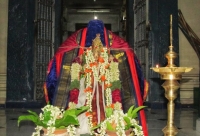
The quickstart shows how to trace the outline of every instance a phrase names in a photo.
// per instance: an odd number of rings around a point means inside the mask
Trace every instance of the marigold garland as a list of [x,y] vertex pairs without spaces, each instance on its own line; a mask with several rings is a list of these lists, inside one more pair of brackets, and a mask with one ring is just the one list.
[[[82,57],[83,59],[84,57],[84,62],[85,64],[83,68],[85,80],[85,88],[84,92],[86,93],[86,106],[90,107],[89,108],[88,112],[86,113],[87,115],[89,124],[88,124],[90,128],[93,128],[92,115],[92,101],[93,95],[92,97],[93,87],[93,83],[94,81],[98,82],[104,86],[106,106],[111,106],[112,104],[112,93],[113,85],[115,85],[115,87],[113,88],[120,87],[121,89],[121,85],[119,79],[119,75],[118,62],[116,61],[110,60],[109,55],[107,48],[102,48],[100,53],[98,59],[95,60],[94,55],[92,51],[92,47],[88,47],[90,48],[87,48]],[[80,64],[71,64],[74,66],[71,68],[72,80],[70,81],[74,82],[78,80],[79,82],[81,76],[78,74],[82,71],[81,70]],[[91,132],[91,134],[94,134],[96,132]],[[116,86],[115,84],[117,83],[118,85]]]

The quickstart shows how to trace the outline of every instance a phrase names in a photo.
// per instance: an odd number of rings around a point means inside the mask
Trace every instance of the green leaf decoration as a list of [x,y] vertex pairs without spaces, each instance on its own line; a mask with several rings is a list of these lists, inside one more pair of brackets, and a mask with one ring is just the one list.
[[68,115],[75,115],[75,110],[77,109],[68,109],[70,110],[66,110],[64,113],[64,117],[66,117]]
[[131,126],[131,122],[129,117],[125,116],[124,118],[125,124],[126,122],[125,130],[128,130]]
[[111,90],[120,89],[121,87],[121,83],[118,79],[117,81],[113,81],[111,84],[113,85],[109,88],[111,88]]
[[134,105],[130,107],[127,113],[127,116],[131,118],[132,118],[132,110],[134,109]]
[[107,130],[114,131],[115,130],[111,124],[112,123],[106,122],[107,128]]
[[[65,110],[63,114],[63,117],[61,119],[57,119],[54,126],[57,128],[65,128],[70,125],[73,125],[78,126],[79,124],[79,120],[78,122],[77,116],[85,111],[86,111],[90,108],[86,106],[82,106],[82,107],[74,109]],[[24,120],[28,121],[27,120],[31,121],[36,124],[35,125],[44,127],[45,128],[49,127],[47,125],[47,124],[50,119],[51,121],[51,111],[43,111],[43,120],[40,120],[40,118],[37,113],[29,110],[27,111],[31,114],[29,115],[22,115],[18,117],[18,126],[19,126],[21,121],[26,121]]]
[[51,111],[46,111],[44,115],[43,123],[45,124],[49,123],[48,122],[51,118]]
[[90,108],[87,106],[83,106],[81,107],[76,109],[75,112],[76,117],[77,116],[82,113],[88,110]]
[[24,120],[28,121],[27,120],[31,121],[35,123],[35,125],[40,126],[42,126],[46,128],[48,126],[43,123],[41,123],[43,122],[39,120],[38,116],[32,115],[22,115],[18,117],[18,126],[19,126],[21,121],[26,121]]
[[76,78],[75,80],[71,82],[70,87],[69,86],[70,90],[71,90],[75,88],[79,89],[80,87],[80,80],[79,82]]
[[[146,107],[147,106],[140,106],[136,108],[135,107],[134,105],[129,108],[127,113],[126,114],[122,113],[122,111],[121,110],[113,109],[110,107],[106,107],[106,109],[105,110],[107,119],[104,120],[103,123],[102,123],[97,126],[93,128],[93,130],[98,128],[105,124],[106,122],[106,129],[111,131],[115,131],[119,130],[115,127],[118,125],[119,125],[120,128],[120,124],[124,123],[125,126],[124,130],[129,130],[131,128],[136,128],[138,132],[138,133],[142,131],[140,127],[141,127],[138,123],[134,121],[135,123],[132,122],[134,118],[138,117],[137,116],[137,112],[142,109]],[[120,114],[120,117],[124,118],[121,120],[122,119],[109,118],[107,117],[115,116],[115,112],[116,114]],[[118,124],[115,124],[113,126],[113,121]],[[113,110],[116,110],[114,113]]]
[[56,129],[65,129],[67,127],[65,126],[61,126]]
[[101,125],[101,123],[97,125],[90,129],[93,130],[94,130],[100,127]]
[[69,115],[73,115],[77,116],[82,113],[88,110],[90,108],[86,106],[81,106],[83,107],[72,109],[66,110],[64,114],[64,116]]
[[132,110],[131,115],[133,116],[130,118],[136,118],[138,114],[136,113],[147,106],[140,106]]
[[36,112],[30,111],[32,110],[27,110],[29,113],[37,117],[38,117],[39,120],[39,117]]
[[83,112],[88,110],[90,108],[86,106],[82,106],[82,107],[74,109],[66,110],[64,114],[64,117],[61,119],[57,119],[55,123],[55,127],[58,128],[60,126],[65,126],[67,127],[69,125],[79,125],[79,123],[77,119],[77,116]]
[[113,113],[113,109],[111,108],[107,108],[105,109],[106,115],[106,117],[110,117]]
[[57,119],[55,123],[55,127],[58,128],[61,126],[65,126],[66,127],[70,125],[79,125],[79,122],[76,116],[72,115],[66,115],[68,116],[63,117],[65,118]]

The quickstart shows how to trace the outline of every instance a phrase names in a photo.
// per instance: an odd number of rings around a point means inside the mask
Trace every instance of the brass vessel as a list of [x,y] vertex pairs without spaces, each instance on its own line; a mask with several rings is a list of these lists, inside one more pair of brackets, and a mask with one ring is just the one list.
[[172,38],[172,15],[170,15],[170,43],[169,50],[165,55],[168,61],[168,63],[166,67],[152,67],[151,69],[156,72],[160,74],[160,78],[163,80],[167,80],[162,84],[162,86],[165,90],[165,96],[168,100],[167,109],[168,115],[167,124],[162,130],[164,134],[164,136],[174,136],[178,133],[178,129],[177,128],[174,124],[174,112],[175,106],[174,101],[177,97],[177,91],[180,86],[180,85],[177,80],[181,80],[182,78],[182,74],[183,74],[192,70],[192,67],[178,67],[174,64],[174,60],[177,56],[177,54],[173,51]]

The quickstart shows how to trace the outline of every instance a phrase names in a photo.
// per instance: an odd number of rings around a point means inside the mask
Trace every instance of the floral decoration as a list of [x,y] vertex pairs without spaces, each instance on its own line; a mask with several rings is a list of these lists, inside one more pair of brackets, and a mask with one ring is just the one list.
[[101,136],[105,136],[107,130],[115,132],[119,136],[126,136],[125,131],[131,129],[132,129],[134,135],[137,136],[144,136],[142,129],[142,128],[139,124],[137,120],[137,112],[142,109],[146,107],[145,106],[141,106],[136,108],[133,106],[130,107],[127,113],[124,113],[121,107],[121,103],[117,102],[113,105],[115,106],[107,107],[106,110],[106,119],[99,125],[95,128],[93,129],[97,129],[98,127],[99,135]]
[[29,120],[35,123],[36,127],[35,130],[37,131],[32,133],[32,136],[40,136],[40,131],[43,129],[47,129],[47,134],[45,135],[51,136],[55,136],[53,132],[57,129],[61,129],[66,128],[69,135],[70,136],[75,136],[76,134],[75,129],[76,131],[76,126],[80,125],[79,124],[79,120],[78,122],[77,116],[88,109],[89,108],[85,106],[79,107],[81,108],[69,109],[67,110],[61,109],[56,106],[54,106],[49,104],[40,110],[42,110],[42,111],[38,116],[36,112],[34,112],[29,110],[28,109],[29,115],[22,115],[18,117],[18,126],[19,126],[21,121]]
[[[91,129],[90,134],[95,135],[105,136],[107,130],[115,131],[118,136],[125,136],[125,130],[132,128],[135,135],[138,136],[143,136],[143,131],[137,120],[137,112],[145,106],[141,106],[137,108],[131,107],[130,108],[127,113],[123,113],[121,94],[121,83],[119,77],[119,64],[117,59],[112,56],[109,52],[107,48],[101,48],[99,55],[96,57],[92,49],[92,47],[88,47],[85,51],[82,57],[84,59],[83,64],[76,62],[78,64],[71,64],[78,67],[77,69],[71,68],[72,73],[71,73],[73,77],[71,81],[76,82],[74,81],[80,82],[80,78],[84,77],[85,83],[85,87],[84,91],[86,94],[86,106],[89,107],[86,113],[88,120],[88,125]],[[93,120],[92,102],[94,89],[93,87],[96,82],[101,83],[102,89],[105,93],[106,119],[101,123],[96,125],[96,124]],[[75,99],[71,101],[74,102],[69,105],[77,104]],[[80,68],[81,66],[82,64],[82,68]],[[75,88],[80,89],[76,87]],[[71,92],[74,93],[76,92]]]
[[[94,57],[96,57],[93,51],[93,47],[88,47],[82,56],[82,60],[84,57],[84,61],[80,61],[78,58],[79,61],[75,60],[72,65],[71,72],[72,77],[71,80],[71,86],[74,86],[69,89],[79,88],[76,86],[72,85],[76,83],[75,82],[79,83],[80,82],[80,78],[83,77],[85,78],[85,88],[84,92],[86,93],[86,104],[89,108],[87,112],[88,122],[89,128],[93,128],[96,124],[92,122],[92,110],[93,88],[94,82],[96,82],[101,83],[102,87],[102,88],[105,92],[105,102],[106,106],[110,106],[114,103],[119,102],[121,102],[121,94],[120,90],[121,88],[121,84],[119,78],[119,74],[118,63],[117,59],[112,56],[109,52],[107,48],[99,48],[100,52],[97,58]],[[91,130],[91,134],[95,133]],[[72,102],[76,103],[76,100]],[[79,63],[84,62],[84,64]],[[83,64],[82,69],[81,68],[81,64],[82,66]]]

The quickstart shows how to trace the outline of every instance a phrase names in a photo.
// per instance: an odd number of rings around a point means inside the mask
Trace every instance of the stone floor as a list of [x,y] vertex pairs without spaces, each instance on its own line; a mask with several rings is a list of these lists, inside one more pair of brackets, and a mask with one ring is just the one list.
[[[0,108],[0,136],[31,136],[31,135],[34,130],[34,124],[31,122],[23,122],[21,123],[20,128],[18,128],[17,123],[17,119],[19,115],[25,114],[27,113],[27,109],[13,109],[9,108],[9,109]],[[187,108],[185,109],[181,109],[175,110],[174,122],[179,131],[177,136],[200,136],[200,128],[196,128],[196,121],[198,118],[197,114],[198,115],[196,110]],[[149,136],[163,136],[162,127],[166,126],[167,118],[167,112],[164,108],[164,110],[160,110],[156,109],[156,110],[147,109],[146,111],[147,119],[147,123],[149,131]],[[30,109],[36,112],[40,112],[40,109]]]

